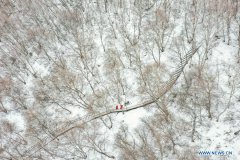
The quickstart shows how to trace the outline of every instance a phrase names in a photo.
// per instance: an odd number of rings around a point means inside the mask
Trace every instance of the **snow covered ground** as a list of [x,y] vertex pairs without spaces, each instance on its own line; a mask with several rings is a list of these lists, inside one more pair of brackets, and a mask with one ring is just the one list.
[[[240,36],[240,19],[239,2],[235,1],[214,0],[210,1],[192,0],[186,0],[114,1],[91,1],[87,0],[79,1],[58,0],[48,1],[25,2],[21,1],[6,1],[0,2],[0,153],[0,159],[60,159],[86,159],[153,160],[157,159],[166,160],[211,159],[209,160],[227,159],[231,160],[240,159],[240,133],[237,134],[240,129],[240,58],[239,54]],[[165,86],[170,82],[188,54],[196,50],[173,85]],[[154,99],[158,99],[151,104],[128,111],[128,109]],[[116,105],[124,105],[124,112],[114,112]],[[225,155],[213,155],[215,151],[224,151]],[[198,154],[203,151],[210,152],[210,154]],[[166,93],[161,91],[167,88]]]

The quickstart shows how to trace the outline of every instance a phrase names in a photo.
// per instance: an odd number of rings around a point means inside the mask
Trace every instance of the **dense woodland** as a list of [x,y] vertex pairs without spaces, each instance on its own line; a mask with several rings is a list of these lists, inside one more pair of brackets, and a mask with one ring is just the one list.
[[[181,160],[240,159],[240,150],[236,145],[240,140],[240,0],[235,0],[0,0],[0,160],[68,160],[72,159],[103,160],[107,159],[130,160]],[[234,155],[217,157],[207,156],[200,156],[197,151],[209,149],[232,150]],[[132,128],[119,117],[123,114],[127,116],[130,112],[137,116],[143,109],[147,114],[139,118],[137,127]],[[124,104],[124,110],[115,113],[115,104]]]

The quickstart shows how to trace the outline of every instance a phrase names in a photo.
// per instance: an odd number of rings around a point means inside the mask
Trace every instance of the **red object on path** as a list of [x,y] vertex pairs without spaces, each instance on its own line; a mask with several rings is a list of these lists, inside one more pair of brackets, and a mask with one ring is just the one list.
[[123,109],[123,105],[120,105],[120,109]]
[[122,106],[121,104],[119,109],[118,105],[116,105],[116,110],[121,109],[122,111],[123,108],[123,104]]

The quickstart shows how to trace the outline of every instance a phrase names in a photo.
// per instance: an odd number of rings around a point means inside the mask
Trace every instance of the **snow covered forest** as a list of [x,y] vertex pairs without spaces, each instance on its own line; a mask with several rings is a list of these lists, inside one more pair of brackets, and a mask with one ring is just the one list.
[[[235,0],[0,0],[0,160],[108,160],[112,159],[123,160],[235,160],[240,159],[240,0]],[[230,155],[200,155],[199,151],[229,151]]]

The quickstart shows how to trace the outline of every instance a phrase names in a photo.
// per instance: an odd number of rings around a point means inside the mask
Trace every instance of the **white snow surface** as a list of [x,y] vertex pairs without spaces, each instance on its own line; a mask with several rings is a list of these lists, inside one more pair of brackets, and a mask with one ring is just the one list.
[[[232,98],[230,107],[220,117],[218,121],[217,118],[203,122],[201,127],[199,123],[196,130],[201,138],[196,140],[195,142],[189,142],[190,147],[197,147],[199,151],[204,150],[213,151],[217,150],[232,151],[234,155],[230,155],[230,159],[240,159],[240,136],[236,136],[232,134],[240,129],[240,109],[239,107],[240,103],[237,98],[240,94],[239,89],[235,94],[236,96]],[[219,112],[223,111],[228,104],[227,100],[232,92],[227,85],[230,80],[234,81],[234,77],[229,77],[229,75],[234,75],[240,68],[235,70],[228,69],[231,64],[236,61],[236,53],[238,48],[227,44],[220,40],[213,49],[208,61],[210,72],[216,72],[218,66],[221,71],[220,74],[220,85],[222,88],[222,93],[217,94],[225,94],[219,96],[223,99],[226,98],[225,103],[217,107]],[[106,132],[106,138],[110,140],[110,144],[114,143],[115,134],[117,133],[121,125],[127,125],[132,133],[135,134],[134,130],[138,128],[141,123],[141,119],[149,117],[154,114],[143,108],[138,109],[123,113],[114,113],[112,116],[114,120],[113,127],[110,131],[105,128],[100,129],[102,133]],[[134,72],[128,65],[129,62],[123,58],[124,63],[127,64],[126,68],[121,67],[120,73],[130,87],[126,93],[127,94],[120,97],[120,103],[122,104],[127,101],[129,101],[131,105],[138,104],[144,101],[147,97],[138,93],[138,81],[137,76]],[[7,99],[2,101],[6,109],[10,110],[9,114],[0,113],[0,122],[6,120],[15,125],[15,131],[23,135],[27,128],[25,117],[17,110],[11,110],[13,107],[11,102]],[[104,53],[99,33],[93,32],[95,37],[94,42],[98,51],[98,58],[96,63],[100,65],[98,72],[100,78],[106,87],[108,87],[109,77],[104,77],[103,64],[105,60]],[[77,107],[68,107],[71,113],[72,114],[53,115],[56,111],[54,107],[50,106],[46,106],[46,114],[61,120],[78,118],[88,114]],[[28,102],[27,106],[34,106],[34,102],[35,100],[32,92],[36,86],[34,77],[30,74],[26,79],[26,85],[22,92],[23,93],[28,93]],[[33,67],[36,72],[38,77],[44,78],[51,74],[51,67],[46,64],[42,64],[41,61],[35,61]],[[166,49],[161,58],[162,58],[163,63],[167,63],[167,68],[175,67],[178,63],[172,55],[174,51],[170,49]],[[106,50],[114,48],[120,53],[117,54],[124,54],[123,37],[108,43],[113,43],[113,45],[108,48],[106,46]],[[173,38],[179,37],[183,30],[182,18],[175,21],[176,25],[173,32]],[[130,21],[125,28],[131,35],[134,33],[134,17],[129,16]],[[141,51],[140,56],[146,65],[154,63],[154,60],[149,55],[144,57],[144,51]],[[109,108],[115,108],[116,105],[119,105],[118,99],[113,95],[112,97],[108,97],[111,102]],[[71,52],[67,47],[60,44],[56,44],[56,50],[67,51]],[[182,115],[175,110],[170,108],[171,111],[174,111],[177,116],[184,118],[184,115]],[[4,77],[4,72],[0,69],[0,77]],[[209,159],[217,159],[217,156],[210,156]],[[174,159],[174,155],[169,155],[168,159]],[[103,32],[106,33],[109,27],[105,27]],[[106,39],[108,35],[103,35],[103,42]],[[53,56],[60,53],[48,53]],[[114,150],[111,145],[107,150]],[[168,79],[167,75],[165,75],[164,80]],[[117,33],[118,38],[122,36]],[[184,119],[188,121],[189,116]],[[1,142],[0,145],[4,145],[4,142]],[[157,56],[159,53],[153,53]],[[101,157],[95,157],[95,159],[100,158]],[[56,3],[60,3],[57,0]]]

